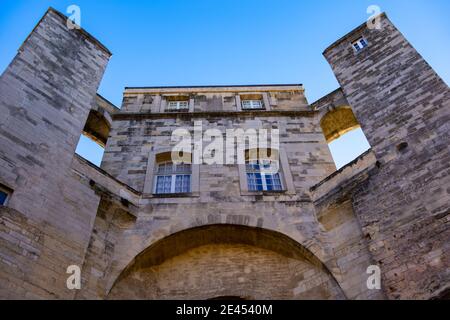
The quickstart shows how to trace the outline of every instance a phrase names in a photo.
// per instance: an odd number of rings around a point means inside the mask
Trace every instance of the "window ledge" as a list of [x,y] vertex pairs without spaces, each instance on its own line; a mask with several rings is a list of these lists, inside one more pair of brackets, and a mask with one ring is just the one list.
[[201,196],[198,194],[200,193],[193,192],[195,193],[177,193],[159,194],[147,194],[143,196],[146,198],[192,198]]
[[282,195],[289,194],[288,190],[283,190],[279,191],[241,191],[241,195],[244,196],[277,196]]
[[176,109],[170,110],[172,109],[166,109],[166,112],[171,113],[188,113],[190,111],[187,107],[186,109]]

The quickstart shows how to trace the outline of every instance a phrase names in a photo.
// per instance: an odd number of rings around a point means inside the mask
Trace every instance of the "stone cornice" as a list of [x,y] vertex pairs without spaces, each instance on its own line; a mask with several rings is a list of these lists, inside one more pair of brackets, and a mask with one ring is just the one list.
[[240,112],[228,111],[196,112],[178,112],[156,113],[125,113],[127,112],[116,113],[112,115],[113,120],[125,120],[148,119],[173,119],[182,118],[187,119],[191,118],[228,117],[313,117],[319,112],[315,111],[275,111],[244,111]]
[[270,84],[266,85],[226,85],[196,86],[178,86],[156,87],[126,87],[123,96],[141,94],[171,94],[194,93],[219,93],[230,92],[234,93],[251,92],[292,92],[299,91],[303,92],[304,88],[302,84]]

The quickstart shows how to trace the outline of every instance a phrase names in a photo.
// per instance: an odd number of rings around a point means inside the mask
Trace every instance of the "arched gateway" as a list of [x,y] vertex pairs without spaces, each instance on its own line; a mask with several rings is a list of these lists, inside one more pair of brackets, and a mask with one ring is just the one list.
[[121,274],[114,284],[108,296],[109,299],[213,299],[217,297],[238,297],[242,299],[344,299],[345,295],[332,275],[322,262],[308,250],[289,237],[280,233],[259,228],[234,225],[210,225],[180,231],[157,242],[141,252]]

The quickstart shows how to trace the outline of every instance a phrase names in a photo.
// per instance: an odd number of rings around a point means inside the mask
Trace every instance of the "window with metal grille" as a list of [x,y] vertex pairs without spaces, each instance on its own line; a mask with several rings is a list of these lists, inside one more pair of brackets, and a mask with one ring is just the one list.
[[182,100],[184,101],[169,101],[168,104],[167,110],[169,111],[173,111],[188,110],[189,108],[189,103],[190,102]]
[[192,168],[191,164],[179,163],[181,164],[175,164],[171,162],[158,163],[155,178],[155,193],[158,194],[191,193],[191,186]]
[[261,100],[243,100],[242,103],[242,109],[247,110],[252,110],[265,109]]
[[364,38],[360,38],[352,43],[352,45],[356,52],[358,52],[364,49],[364,48],[368,47],[368,43]]
[[246,170],[248,186],[249,191],[282,191],[284,190],[280,173],[273,170],[275,167],[278,168],[278,164],[271,160],[248,160],[246,163]]

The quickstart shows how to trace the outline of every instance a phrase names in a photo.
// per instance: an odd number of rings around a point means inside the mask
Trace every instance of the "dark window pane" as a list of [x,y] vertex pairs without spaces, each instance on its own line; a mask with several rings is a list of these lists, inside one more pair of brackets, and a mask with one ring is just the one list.
[[8,194],[2,191],[0,191],[0,205],[4,205],[6,202],[6,201]]

